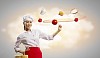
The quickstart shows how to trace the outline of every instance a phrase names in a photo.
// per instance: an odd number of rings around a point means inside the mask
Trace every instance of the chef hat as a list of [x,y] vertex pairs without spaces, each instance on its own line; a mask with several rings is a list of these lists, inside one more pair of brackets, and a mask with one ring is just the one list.
[[27,20],[33,21],[33,16],[31,15],[24,15],[23,18],[23,22]]

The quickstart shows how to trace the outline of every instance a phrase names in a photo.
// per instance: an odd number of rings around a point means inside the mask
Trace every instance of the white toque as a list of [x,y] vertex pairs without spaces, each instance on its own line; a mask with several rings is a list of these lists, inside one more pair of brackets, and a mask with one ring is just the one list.
[[28,14],[29,15],[24,15],[23,18],[23,22],[27,20],[33,21],[33,16]]

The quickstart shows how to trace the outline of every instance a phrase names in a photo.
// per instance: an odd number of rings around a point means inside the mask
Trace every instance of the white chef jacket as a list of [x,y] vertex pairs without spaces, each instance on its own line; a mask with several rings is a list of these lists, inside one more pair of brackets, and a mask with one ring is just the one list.
[[29,47],[39,47],[39,39],[41,38],[47,40],[53,40],[53,35],[48,35],[44,33],[39,30],[34,29],[30,31],[26,31],[22,33],[17,37],[17,41],[16,41],[14,49],[17,51],[21,50],[20,49],[19,45],[22,43],[24,44],[26,48]]

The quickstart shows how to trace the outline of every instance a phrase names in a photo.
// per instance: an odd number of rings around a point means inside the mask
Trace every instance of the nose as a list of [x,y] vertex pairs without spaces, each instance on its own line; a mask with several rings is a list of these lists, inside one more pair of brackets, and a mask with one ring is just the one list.
[[28,26],[31,26],[31,23],[27,23]]

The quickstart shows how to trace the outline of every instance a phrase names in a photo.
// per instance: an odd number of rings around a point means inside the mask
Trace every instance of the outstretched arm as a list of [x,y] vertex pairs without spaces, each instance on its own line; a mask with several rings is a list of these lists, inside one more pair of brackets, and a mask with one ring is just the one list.
[[53,38],[55,36],[61,31],[62,27],[60,24],[58,27],[58,30],[53,34]]
[[40,36],[39,37],[46,40],[53,40],[54,35],[55,36],[61,31],[62,27],[60,24],[58,27],[58,29],[54,34],[50,35],[47,34],[40,31],[39,32]]

